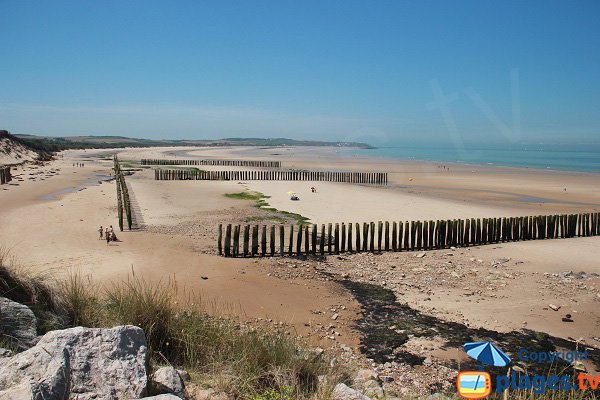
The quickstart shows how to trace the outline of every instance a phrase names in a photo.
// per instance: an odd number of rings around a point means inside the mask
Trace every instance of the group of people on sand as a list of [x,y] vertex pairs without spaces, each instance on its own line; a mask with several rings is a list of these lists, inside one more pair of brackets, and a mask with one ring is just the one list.
[[99,234],[99,239],[101,240],[105,239],[107,244],[108,245],[109,245],[111,241],[118,241],[112,225],[103,228],[101,225],[98,230]]
[[83,163],[76,162],[78,163],[73,163],[73,167],[77,166],[78,167],[83,167],[86,165]]

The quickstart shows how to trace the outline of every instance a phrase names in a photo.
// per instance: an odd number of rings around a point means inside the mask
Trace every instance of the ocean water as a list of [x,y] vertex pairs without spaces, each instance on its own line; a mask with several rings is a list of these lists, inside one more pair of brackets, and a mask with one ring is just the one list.
[[403,147],[382,147],[374,149],[355,149],[343,150],[344,153],[357,155],[412,160],[432,161],[442,163],[456,163],[465,164],[519,167],[549,170],[556,170],[600,173],[600,145],[572,146],[538,146],[503,148],[504,149],[478,148],[465,149],[449,148]]

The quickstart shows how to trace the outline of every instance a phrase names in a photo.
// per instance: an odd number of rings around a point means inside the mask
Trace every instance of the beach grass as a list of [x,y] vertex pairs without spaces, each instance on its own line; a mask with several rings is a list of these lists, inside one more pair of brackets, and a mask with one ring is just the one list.
[[[309,223],[310,219],[300,214],[290,212],[283,210],[279,210],[273,207],[269,207],[269,203],[265,199],[271,198],[259,192],[244,191],[246,192],[233,193],[225,194],[225,197],[234,199],[254,201],[254,206],[255,208],[275,214],[267,219],[280,223],[284,223],[291,220],[300,225],[304,225]],[[259,220],[259,217],[251,217],[255,220]]]
[[171,365],[189,372],[194,383],[202,387],[210,386],[235,398],[258,399],[328,399],[332,388],[317,385],[319,376],[328,376],[330,381],[336,381],[337,374],[322,355],[305,350],[303,345],[280,330],[269,330],[209,314],[200,298],[192,293],[181,292],[175,279],[151,283],[132,272],[126,280],[100,286],[78,273],[70,274],[60,282],[49,275],[33,275],[13,266],[4,255],[0,260],[0,295],[30,306],[38,318],[55,321],[52,326],[46,324],[39,334],[51,329],[62,329],[75,326],[94,327],[110,327],[118,325],[133,325],[141,327],[147,336],[150,374],[157,365]]

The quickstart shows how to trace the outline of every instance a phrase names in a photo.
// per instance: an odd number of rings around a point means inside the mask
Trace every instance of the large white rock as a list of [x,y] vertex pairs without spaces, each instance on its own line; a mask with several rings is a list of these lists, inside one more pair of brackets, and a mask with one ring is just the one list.
[[20,350],[25,350],[35,345],[37,341],[37,330],[36,326],[37,322],[36,318],[32,311],[26,306],[3,297],[0,297],[0,337],[2,341],[7,342],[15,346]]
[[332,394],[332,400],[371,400],[370,398],[362,394],[358,391],[349,387],[342,383],[338,383],[335,387]]
[[182,399],[185,398],[185,393],[184,384],[177,370],[170,366],[166,366],[157,369],[152,376],[152,379],[154,383],[156,388],[162,393],[167,394],[173,394],[177,396]]
[[97,399],[133,399],[142,397],[146,392],[147,380],[145,367],[147,354],[147,347],[144,332],[137,326],[120,326],[110,329],[88,328],[80,327],[49,332],[32,348],[9,358],[0,358],[0,399],[73,399],[80,400]]

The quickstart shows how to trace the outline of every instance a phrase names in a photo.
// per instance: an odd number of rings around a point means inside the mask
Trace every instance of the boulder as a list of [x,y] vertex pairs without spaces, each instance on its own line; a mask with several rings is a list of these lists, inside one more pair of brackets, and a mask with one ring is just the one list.
[[384,398],[384,391],[381,384],[381,381],[378,375],[374,370],[367,369],[363,369],[358,371],[354,381],[356,387],[360,388],[365,395],[374,399]]
[[385,397],[383,388],[380,382],[376,380],[371,379],[371,380],[366,381],[362,387],[364,394],[369,397],[373,399],[382,399]]
[[11,357],[14,355],[13,351],[12,351],[8,349],[0,348],[0,358],[7,357]]
[[332,394],[332,400],[371,400],[370,398],[362,394],[358,391],[342,383],[338,383],[335,387]]
[[173,394],[183,399],[185,395],[184,383],[177,370],[169,366],[165,366],[167,367],[162,367],[156,370],[152,376],[153,381],[157,390],[163,394]]
[[3,297],[0,297],[0,339],[10,344],[20,351],[28,349],[35,345],[37,341],[37,321],[33,312],[26,306]]
[[133,399],[143,397],[146,392],[147,381],[145,368],[147,353],[147,347],[144,332],[137,326],[120,326],[110,329],[88,328],[80,327],[49,332],[32,348],[9,358],[0,358],[0,399],[75,399],[80,400],[97,399]]

